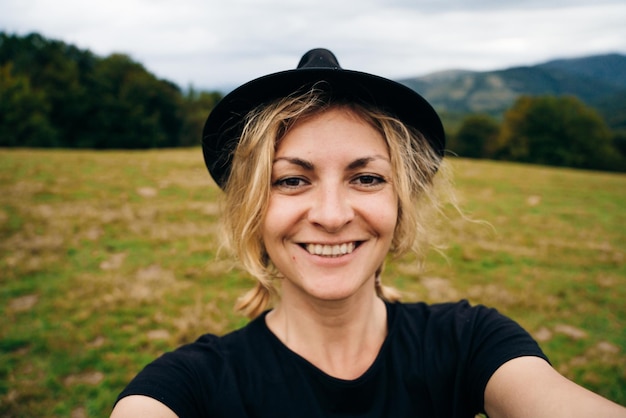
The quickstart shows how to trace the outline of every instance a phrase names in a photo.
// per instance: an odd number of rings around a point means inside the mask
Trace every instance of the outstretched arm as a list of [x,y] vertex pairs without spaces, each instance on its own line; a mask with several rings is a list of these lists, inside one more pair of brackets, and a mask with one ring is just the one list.
[[501,366],[493,375],[489,381],[485,390],[485,409],[490,418],[520,418],[565,417],[569,418],[584,417],[626,418],[626,409],[568,380],[551,367],[545,360],[537,357],[521,357],[509,361]]
[[170,409],[162,403],[150,397],[139,395],[133,395],[121,399],[116,405],[111,414],[111,418],[177,418],[177,415]]

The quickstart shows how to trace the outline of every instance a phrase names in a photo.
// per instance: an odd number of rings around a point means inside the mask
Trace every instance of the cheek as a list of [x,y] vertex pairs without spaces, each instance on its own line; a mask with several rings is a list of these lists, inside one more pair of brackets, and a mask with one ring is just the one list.
[[266,246],[283,235],[288,234],[288,227],[293,221],[294,216],[293,211],[289,203],[279,199],[270,199],[262,225],[263,240]]
[[391,198],[387,198],[373,201],[368,205],[369,209],[368,211],[371,223],[382,233],[391,233],[393,236],[398,220],[398,205],[395,197]]
[[272,234],[272,232],[276,232],[280,227],[282,222],[286,216],[284,206],[276,202],[271,198],[267,207],[265,215],[263,222],[263,234]]
[[383,224],[382,228],[384,228],[392,237],[395,233],[396,227],[397,227],[398,219],[398,213],[397,209],[393,208],[395,209],[390,209],[387,217],[385,218],[386,220]]

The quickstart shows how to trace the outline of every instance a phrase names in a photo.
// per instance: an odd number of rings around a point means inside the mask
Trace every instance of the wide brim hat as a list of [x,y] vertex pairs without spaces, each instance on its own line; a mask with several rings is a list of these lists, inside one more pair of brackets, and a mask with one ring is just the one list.
[[240,139],[245,116],[251,111],[259,106],[293,94],[299,91],[303,92],[318,84],[336,101],[352,101],[373,106],[398,118],[405,124],[421,132],[438,155],[443,158],[445,143],[445,134],[440,118],[434,109],[423,97],[413,90],[397,82],[379,76],[357,71],[342,69],[333,53],[325,49],[315,49],[306,53],[301,59],[296,69],[274,73],[253,80],[237,88],[225,96],[211,112],[204,126],[202,138],[203,155],[210,174],[220,187],[224,188],[229,176],[233,153]]

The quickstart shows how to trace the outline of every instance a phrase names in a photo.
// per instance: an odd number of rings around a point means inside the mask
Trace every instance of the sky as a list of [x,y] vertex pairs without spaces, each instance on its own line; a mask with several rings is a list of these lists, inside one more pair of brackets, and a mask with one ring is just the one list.
[[78,0],[0,0],[0,31],[21,35],[37,32],[50,39],[60,40],[91,51],[103,57],[113,53],[124,53],[143,65],[156,76],[174,82],[183,88],[228,89],[265,74],[295,68],[301,56],[310,48],[325,47],[335,52],[343,68],[368,72],[396,80],[452,69],[484,71],[523,65],[533,65],[557,58],[571,58],[616,52],[626,54],[626,0],[415,0],[112,0],[100,1]]

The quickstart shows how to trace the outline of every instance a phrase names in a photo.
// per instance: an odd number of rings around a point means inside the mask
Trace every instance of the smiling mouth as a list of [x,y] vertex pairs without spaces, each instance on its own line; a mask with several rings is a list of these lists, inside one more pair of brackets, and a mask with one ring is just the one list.
[[302,244],[303,248],[308,252],[313,255],[328,257],[337,257],[352,253],[359,243],[352,242],[335,245],[313,244]]

